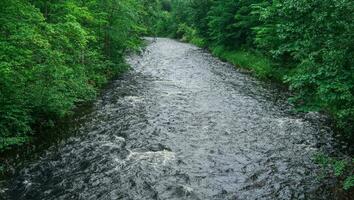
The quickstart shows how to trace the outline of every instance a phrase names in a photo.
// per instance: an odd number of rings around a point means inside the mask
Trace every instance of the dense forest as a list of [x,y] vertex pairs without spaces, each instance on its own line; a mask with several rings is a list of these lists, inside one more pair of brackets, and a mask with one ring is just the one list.
[[[208,49],[215,55],[239,67],[248,69],[260,78],[277,81],[287,85],[294,95],[289,99],[299,112],[319,111],[328,114],[332,119],[337,133],[352,146],[354,135],[354,26],[354,1],[350,0],[257,0],[187,0],[164,0],[156,28],[157,34],[181,39]],[[321,157],[319,162],[324,165],[332,165],[339,175],[343,170],[349,163],[349,174],[353,174],[352,167],[354,162]],[[354,186],[354,176],[350,175],[346,180],[343,187],[348,188]]]
[[[43,127],[55,126],[56,121],[72,113],[73,109],[81,104],[94,100],[100,88],[111,79],[128,67],[124,62],[124,54],[139,49],[143,44],[142,36],[156,36],[177,38],[210,50],[214,55],[243,68],[250,69],[258,78],[278,81],[289,87],[293,95],[290,100],[300,112],[317,111],[328,114],[333,120],[335,129],[349,145],[353,145],[354,133],[354,1],[349,0],[168,0],[49,0],[10,0],[1,2],[0,11],[0,151],[26,143]],[[326,165],[330,163],[342,174],[349,161],[322,158],[321,162]],[[354,186],[354,175],[344,179],[344,189]]]
[[80,104],[94,99],[98,89],[111,78],[127,67],[124,63],[123,56],[126,52],[137,48],[142,44],[141,36],[148,33],[149,16],[151,16],[151,0],[92,0],[88,1],[74,0],[49,1],[33,0],[11,0],[2,2],[0,8],[0,110],[0,151],[12,146],[27,142],[34,131],[32,130],[55,125],[55,121],[69,114],[71,110]]

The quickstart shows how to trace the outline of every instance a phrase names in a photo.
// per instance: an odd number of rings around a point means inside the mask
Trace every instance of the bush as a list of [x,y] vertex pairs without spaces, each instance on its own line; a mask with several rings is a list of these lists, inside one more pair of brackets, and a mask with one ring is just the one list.
[[250,70],[258,77],[264,79],[275,79],[281,81],[283,77],[283,73],[282,69],[274,67],[275,65],[267,58],[257,53],[244,50],[227,50],[227,48],[220,46],[212,47],[212,54],[223,59],[238,67]]
[[177,31],[177,34],[181,36],[181,40],[187,42],[189,42],[197,46],[201,47],[205,47],[205,41],[197,35],[197,31],[194,29],[190,27],[185,24],[180,24]]
[[72,108],[81,103],[89,101],[95,98],[97,89],[118,73],[126,68],[123,59],[124,53],[128,50],[137,48],[141,43],[140,35],[147,33],[143,23],[145,15],[151,10],[145,10],[141,0],[128,0],[124,1],[108,0],[97,0],[86,2],[75,0],[46,2],[36,0],[32,1],[10,0],[2,2],[0,9],[0,134],[0,151],[15,145],[20,145],[28,141],[33,134],[32,128],[50,125],[57,120],[71,113]]
[[354,159],[339,159],[327,156],[323,154],[316,155],[315,162],[321,166],[323,170],[328,170],[332,173],[330,174],[324,173],[328,176],[333,175],[338,178],[344,190],[348,190],[353,189],[354,185],[354,177],[353,173]]

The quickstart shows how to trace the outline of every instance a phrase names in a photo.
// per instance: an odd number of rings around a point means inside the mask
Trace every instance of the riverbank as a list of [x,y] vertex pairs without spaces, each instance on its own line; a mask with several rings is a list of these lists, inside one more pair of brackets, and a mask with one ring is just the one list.
[[[18,1],[6,1],[1,7],[0,21],[2,25],[0,29],[0,120],[0,153],[15,148],[20,148],[27,143],[31,143],[34,137],[43,130],[53,127],[61,120],[72,114],[73,110],[78,106],[94,100],[101,87],[126,68],[124,61],[124,56],[126,52],[139,48],[141,44],[141,36],[145,34],[150,30],[147,24],[151,21],[147,18],[153,10],[147,10],[142,1],[132,0],[118,4],[108,1],[103,5],[101,1],[93,1],[89,4],[78,1],[62,2]],[[132,12],[137,13],[131,16]]]
[[61,141],[73,136],[76,128],[80,124],[85,120],[84,116],[90,113],[92,110],[93,103],[110,84],[114,80],[130,68],[128,65],[122,63],[120,70],[108,77],[107,81],[102,82],[99,87],[96,88],[97,95],[93,98],[75,105],[67,114],[59,118],[51,119],[50,125],[44,124],[39,122],[32,125],[30,133],[26,141],[9,145],[4,148],[0,149],[0,181],[7,176],[15,173],[16,169],[20,168],[24,164],[36,159],[47,149],[52,146],[60,143]]
[[215,56],[224,61],[228,62],[232,64],[236,67],[247,70],[257,77],[266,81],[270,80],[288,87],[284,81],[284,77],[285,77],[291,73],[290,68],[282,67],[278,65],[270,59],[265,56],[250,49],[244,49],[240,48],[238,49],[233,49],[227,48],[223,46],[218,46],[207,44],[206,40],[196,35],[195,30],[186,28],[179,32],[182,34],[180,40],[183,42],[187,42],[195,45],[201,48],[207,49]]
[[354,103],[353,50],[353,37],[350,31],[354,25],[351,23],[353,6],[351,0],[338,1],[335,8],[329,7],[330,4],[319,1],[303,2],[296,6],[289,2],[283,1],[277,2],[257,1],[237,2],[230,0],[216,2],[210,1],[195,2],[191,1],[179,2],[168,1],[161,10],[161,16],[158,25],[161,35],[166,35],[177,38],[208,48],[222,58],[236,65],[250,69],[256,76],[275,79],[287,84],[293,95],[291,100],[299,111],[306,112],[310,111],[328,113],[334,121],[335,128],[352,147],[354,143]]
[[16,173],[17,170],[20,169],[28,163],[39,158],[49,147],[55,147],[70,137],[74,137],[78,131],[77,129],[85,122],[92,111],[94,102],[101,98],[104,92],[111,87],[112,83],[125,73],[132,67],[127,63],[125,58],[129,55],[143,53],[145,49],[152,41],[145,38],[141,38],[139,46],[126,52],[124,57],[125,57],[116,69],[114,73],[109,73],[109,76],[105,77],[105,80],[101,80],[99,85],[96,85],[95,92],[96,94],[94,98],[78,103],[65,115],[59,118],[52,119],[51,124],[43,126],[41,123],[33,124],[31,133],[27,140],[21,143],[17,143],[2,149],[0,147],[0,188],[1,186],[1,181]]
[[253,73],[258,78],[266,80],[272,80],[284,84],[284,77],[288,74],[290,70],[283,69],[278,67],[269,59],[263,56],[262,54],[240,49],[238,50],[228,50],[224,47],[220,46],[210,47],[209,49],[213,55],[236,66],[236,67],[246,69]]
[[[248,71],[256,77],[264,81],[271,81],[288,90],[289,86],[285,81],[287,76],[292,73],[290,69],[282,68],[278,66],[268,58],[259,53],[249,50],[240,49],[236,50],[228,50],[227,48],[220,46],[208,46],[204,39],[200,38],[194,34],[188,34],[191,36],[182,36],[182,41],[191,43],[201,48],[206,48],[216,57],[233,65],[238,68],[244,69]],[[354,194],[354,161],[353,156],[354,150],[353,143],[345,134],[341,134],[343,129],[337,127],[333,118],[328,120],[330,127],[334,130],[333,135],[339,144],[337,148],[341,149],[340,152],[324,153],[320,153],[313,158],[314,162],[320,166],[321,166],[322,170],[320,179],[324,180],[327,179],[335,178],[338,183],[331,189],[333,193],[337,194],[338,198],[342,198],[346,199]],[[310,110],[306,110],[299,109],[297,112],[307,113]],[[333,116],[333,113],[328,113],[328,112],[323,115]]]
[[158,38],[143,54],[130,57],[127,61],[133,68],[112,83],[95,103],[93,111],[81,125],[76,135],[47,150],[39,159],[34,160],[20,170],[6,182],[5,192],[9,199],[68,199],[87,198],[142,199],[228,199],[236,196],[241,199],[255,199],[261,197],[265,199],[333,199],[333,193],[328,192],[326,185],[332,185],[331,180],[322,183],[316,179],[317,166],[313,164],[312,157],[323,147],[334,150],[334,141],[330,140],[329,129],[322,130],[321,118],[314,117],[312,122],[306,118],[293,114],[284,94],[274,85],[261,81],[240,70],[235,70],[233,66],[221,61],[205,51],[192,45],[165,38]]

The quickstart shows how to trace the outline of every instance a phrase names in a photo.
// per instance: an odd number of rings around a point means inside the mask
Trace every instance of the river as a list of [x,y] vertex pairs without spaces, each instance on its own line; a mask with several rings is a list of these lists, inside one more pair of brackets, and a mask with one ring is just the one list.
[[103,93],[94,104],[92,112],[85,114],[86,120],[80,124],[77,133],[46,150],[38,159],[32,160],[9,179],[4,193],[8,199],[51,199],[79,199],[85,200],[108,199],[186,199],[197,200],[214,199],[218,200],[289,199],[332,199],[331,194],[324,187],[318,176],[319,169],[313,162],[314,156],[323,149],[331,150],[333,141],[329,129],[324,124],[321,116],[314,113],[300,115],[292,113],[292,106],[288,104],[286,92],[271,84],[260,81],[249,74],[215,58],[206,51],[192,45],[169,39],[158,38],[155,42],[149,39],[149,44],[141,55],[132,55],[126,58],[132,69],[113,82]]

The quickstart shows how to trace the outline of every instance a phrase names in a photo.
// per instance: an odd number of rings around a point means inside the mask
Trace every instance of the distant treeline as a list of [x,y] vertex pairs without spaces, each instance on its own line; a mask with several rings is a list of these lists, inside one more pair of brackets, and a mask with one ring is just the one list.
[[353,142],[354,120],[354,0],[348,0],[199,0],[161,0],[162,7],[156,29],[159,34],[179,38],[203,47],[208,47],[216,55],[242,67],[248,68],[262,78],[276,79],[287,84],[294,94],[291,100],[302,111],[322,111],[330,114],[333,118],[340,133]]
[[3,0],[0,4],[0,151],[27,141],[33,133],[33,127],[53,126],[56,120],[66,116],[76,105],[94,99],[97,89],[126,67],[123,61],[123,56],[126,51],[137,48],[142,43],[140,36],[148,32],[149,22],[154,6],[149,0],[17,0]]

